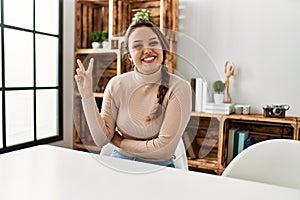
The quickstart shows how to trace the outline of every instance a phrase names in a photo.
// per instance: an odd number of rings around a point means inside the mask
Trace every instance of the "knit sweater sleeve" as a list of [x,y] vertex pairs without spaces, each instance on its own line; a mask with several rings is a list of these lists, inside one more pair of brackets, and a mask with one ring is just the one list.
[[94,141],[97,146],[101,147],[108,143],[112,138],[114,134],[116,125],[115,121],[116,115],[116,107],[113,101],[112,95],[112,84],[109,82],[105,90],[101,109],[101,114],[99,111],[94,97],[91,97],[86,99],[82,99],[83,110],[84,112],[89,129]]
[[157,157],[168,159],[173,155],[178,144],[180,137],[182,136],[188,122],[189,121],[192,108],[192,92],[189,83],[184,81],[177,84],[178,87],[172,91],[168,101],[163,122],[157,137],[149,140],[143,140],[123,139],[121,143],[120,148],[131,153],[142,157],[143,154],[149,158],[149,155],[154,158]]

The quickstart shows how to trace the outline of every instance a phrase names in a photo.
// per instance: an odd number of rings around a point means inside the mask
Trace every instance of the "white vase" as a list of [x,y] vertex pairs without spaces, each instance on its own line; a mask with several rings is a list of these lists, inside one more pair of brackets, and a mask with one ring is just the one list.
[[106,49],[107,47],[108,49],[109,45],[108,41],[103,41],[102,43],[102,47]]
[[100,43],[98,42],[92,42],[92,48],[95,49],[100,47]]
[[224,94],[222,93],[214,93],[214,101],[217,105],[218,104],[224,103]]

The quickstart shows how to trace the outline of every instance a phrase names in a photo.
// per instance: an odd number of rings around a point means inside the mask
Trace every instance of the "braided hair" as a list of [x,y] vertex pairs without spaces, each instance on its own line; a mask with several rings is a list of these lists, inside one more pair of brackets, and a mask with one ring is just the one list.
[[168,42],[163,34],[157,26],[150,21],[145,19],[137,18],[136,20],[131,23],[126,32],[124,41],[123,46],[121,50],[121,52],[123,56],[123,61],[124,59],[128,60],[128,56],[127,56],[129,52],[128,43],[129,37],[133,31],[137,28],[142,27],[148,27],[157,35],[162,47],[163,53],[163,60],[161,66],[161,70],[162,80],[160,86],[158,87],[157,98],[157,103],[154,108],[150,113],[150,114],[146,116],[146,123],[148,123],[152,120],[155,119],[161,115],[162,111],[162,106],[164,98],[169,88],[169,80],[170,76],[166,67],[165,64],[166,57],[169,50],[169,46]]

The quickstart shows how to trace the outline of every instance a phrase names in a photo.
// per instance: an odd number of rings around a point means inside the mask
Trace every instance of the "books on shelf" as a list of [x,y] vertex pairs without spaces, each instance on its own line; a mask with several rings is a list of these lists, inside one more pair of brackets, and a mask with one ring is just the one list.
[[245,140],[247,141],[244,142],[244,149],[245,149],[254,144],[255,142],[253,137],[247,137],[249,138]]
[[234,155],[233,155],[234,157],[244,150],[245,146],[244,144],[245,142],[248,138],[248,133],[249,133],[248,131],[238,130],[237,132],[236,130],[234,141]]
[[233,159],[234,145],[234,138],[236,131],[240,130],[237,128],[232,128],[228,130],[228,141],[227,156],[227,164]]
[[227,158],[227,164],[232,161],[232,159],[240,153],[246,148],[254,143],[253,138],[248,138],[249,134],[249,131],[241,130],[240,130],[237,128],[230,128],[228,132],[228,139]]
[[207,102],[205,106],[204,107],[203,112],[215,114],[230,114],[234,112],[234,104],[230,103],[224,103],[218,104],[210,102],[208,104]]
[[207,102],[208,96],[208,90],[207,83],[204,79],[200,78],[192,78],[190,82],[193,90],[193,104],[192,102],[193,107],[193,111],[198,112],[203,112],[203,109]]
[[192,110],[196,112],[204,112],[214,114],[230,114],[234,112],[234,104],[230,103],[225,103],[217,104],[212,102],[208,102],[210,98],[209,92],[208,89],[208,83],[202,78],[191,78],[191,79],[190,83],[193,90],[192,106]]

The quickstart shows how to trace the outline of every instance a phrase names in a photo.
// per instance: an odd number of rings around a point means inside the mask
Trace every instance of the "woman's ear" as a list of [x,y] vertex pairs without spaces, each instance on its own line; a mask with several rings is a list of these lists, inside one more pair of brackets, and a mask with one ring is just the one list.
[[127,55],[127,57],[132,63],[132,58],[129,52]]

